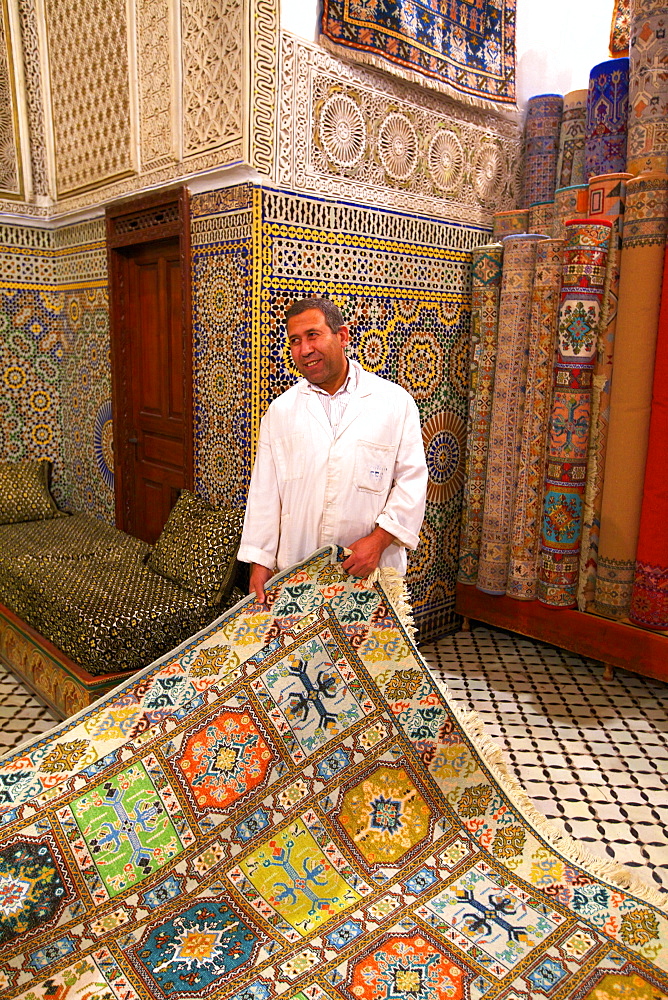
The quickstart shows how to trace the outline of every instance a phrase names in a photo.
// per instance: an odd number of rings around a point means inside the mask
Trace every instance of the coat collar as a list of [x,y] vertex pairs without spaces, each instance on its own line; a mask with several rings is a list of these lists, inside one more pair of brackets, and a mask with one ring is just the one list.
[[[355,367],[357,375],[357,386],[347,405],[339,426],[337,437],[340,437],[350,424],[362,414],[362,399],[372,393],[372,379],[366,371],[355,361],[349,358],[349,363]],[[333,440],[332,429],[321,403],[317,397],[317,393],[311,392],[307,379],[301,379],[298,385],[299,391],[306,396],[306,404],[309,412]]]

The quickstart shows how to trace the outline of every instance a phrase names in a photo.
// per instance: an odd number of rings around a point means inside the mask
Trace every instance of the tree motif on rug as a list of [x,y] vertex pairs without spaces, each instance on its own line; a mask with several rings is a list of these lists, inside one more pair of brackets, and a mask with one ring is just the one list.
[[656,1000],[668,997],[668,914],[657,892],[634,881],[632,875],[585,861],[579,849],[555,836],[513,783],[472,720],[465,719],[437,685],[414,645],[401,583],[385,572],[372,584],[351,578],[341,570],[342,551],[330,546],[272,580],[263,606],[250,597],[194,637],[76,717],[0,760],[0,1000],[497,1000],[596,1000],[625,996]]

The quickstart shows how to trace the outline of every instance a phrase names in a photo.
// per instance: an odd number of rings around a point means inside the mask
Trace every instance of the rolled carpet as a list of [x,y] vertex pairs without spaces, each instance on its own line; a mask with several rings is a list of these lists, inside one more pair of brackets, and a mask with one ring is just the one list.
[[629,56],[629,42],[630,10],[631,0],[615,0],[612,19],[609,47],[611,57]]
[[585,167],[584,165],[587,105],[588,89],[583,89],[570,92],[565,95],[560,129],[559,148],[556,173],[556,187],[562,188],[585,183]]
[[592,68],[589,81],[585,146],[585,182],[592,176],[626,170],[629,75],[629,58],[620,58],[603,62]]
[[537,597],[543,603],[556,607],[573,607],[576,599],[585,489],[590,418],[592,377],[597,343],[611,223],[588,220],[571,220],[566,225],[566,237],[563,255],[562,284],[559,309],[557,346],[550,414],[541,534],[541,549]]
[[493,220],[492,236],[493,240],[501,240],[504,236],[518,234],[527,232],[529,228],[529,209],[516,209],[494,213]]
[[599,175],[589,180],[589,218],[609,220],[613,226],[610,238],[601,319],[593,378],[591,423],[578,589],[578,606],[580,610],[586,610],[594,598],[598,558],[601,504],[610,408],[610,399],[619,286],[620,260],[626,193],[626,182],[633,175],[626,173]]
[[492,594],[505,594],[508,568],[513,501],[517,477],[523,421],[532,287],[537,244],[543,239],[539,234],[507,236],[503,242],[503,269],[499,313],[497,357],[484,497],[483,519],[477,580],[476,584],[479,589]]
[[665,254],[660,312],[654,370],[651,414],[640,524],[630,614],[631,621],[647,628],[668,630],[668,509],[668,476],[666,472],[666,453],[668,449],[668,249]]
[[649,430],[654,362],[663,272],[664,249],[668,227],[668,173],[651,172],[628,180],[627,185],[615,344],[614,373],[610,403],[610,414],[603,486],[598,564],[594,607],[597,612],[617,618],[627,617],[630,608],[637,548]]
[[668,7],[665,0],[635,0],[632,5],[630,29],[630,49],[627,170],[634,175],[649,170],[668,171]]
[[529,232],[536,234],[541,234],[546,237],[551,237],[553,228],[554,220],[555,204],[553,199],[552,201],[532,204],[529,209]]
[[588,217],[588,201],[589,189],[587,183],[556,189],[554,203],[554,216],[552,230],[554,238],[564,239],[566,235],[565,224],[569,219],[582,219]]
[[563,96],[555,94],[545,94],[532,97],[528,100],[525,126],[524,157],[525,170],[524,177],[524,193],[523,206],[527,207],[537,203],[552,201],[556,185],[556,174],[563,103]]
[[507,588],[508,597],[532,601],[536,597],[545,455],[551,396],[551,388],[561,284],[563,239],[547,239],[537,243],[531,306],[524,415],[517,482],[513,506]]
[[503,247],[501,243],[494,243],[475,248],[472,252],[471,328],[471,357],[466,459],[460,539],[458,581],[471,585],[476,583],[481,535],[489,437],[496,362],[499,301],[502,271]]

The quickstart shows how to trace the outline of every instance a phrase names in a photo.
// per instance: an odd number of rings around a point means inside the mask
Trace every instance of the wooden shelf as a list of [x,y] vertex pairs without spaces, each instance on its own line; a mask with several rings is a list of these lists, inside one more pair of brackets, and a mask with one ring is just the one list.
[[483,593],[475,587],[457,583],[455,609],[462,616],[558,646],[569,651],[597,660],[611,667],[619,667],[668,682],[668,635],[643,629],[626,622],[620,622],[573,609],[551,608],[536,601],[521,601],[505,596],[494,596]]

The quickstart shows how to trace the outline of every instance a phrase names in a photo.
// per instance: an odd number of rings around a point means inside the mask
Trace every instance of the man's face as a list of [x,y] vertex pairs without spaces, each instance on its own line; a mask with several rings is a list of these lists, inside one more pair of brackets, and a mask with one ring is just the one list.
[[347,360],[345,356],[344,349],[349,339],[348,328],[343,326],[334,334],[328,326],[322,313],[317,309],[309,309],[287,321],[288,339],[293,360],[300,373],[311,383],[331,393],[335,392],[344,382],[347,369]]

